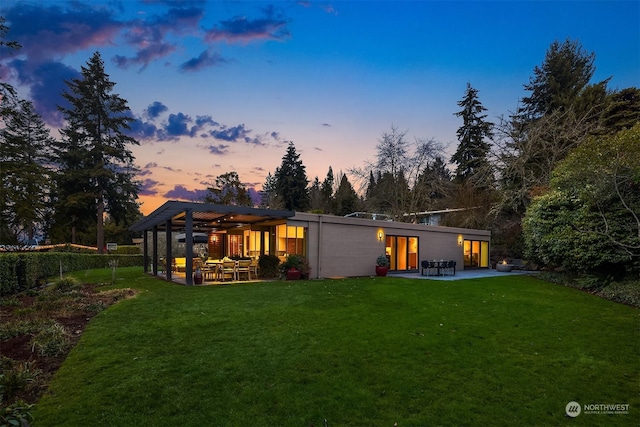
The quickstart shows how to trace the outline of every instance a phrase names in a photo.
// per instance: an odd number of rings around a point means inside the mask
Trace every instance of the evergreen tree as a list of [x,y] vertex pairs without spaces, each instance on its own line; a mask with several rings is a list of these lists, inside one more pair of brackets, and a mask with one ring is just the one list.
[[240,182],[238,173],[234,171],[217,176],[213,185],[208,188],[208,193],[204,198],[205,202],[225,205],[248,206],[253,206],[253,202],[249,193],[245,185]]
[[267,176],[260,192],[261,201],[260,206],[261,208],[272,209],[278,209],[282,208],[281,204],[277,196],[276,189],[276,178],[269,172]]
[[39,115],[35,113],[32,102],[23,100],[18,102],[18,108],[3,117],[5,127],[0,130],[0,170],[2,170],[2,185],[0,201],[0,214],[2,218],[1,241],[15,243],[19,241],[26,242],[32,240],[36,234],[42,234],[47,209],[50,205],[51,175],[49,168],[51,155],[48,148],[53,142],[48,129]]
[[85,161],[87,154],[86,149],[80,142],[80,138],[70,138],[55,143],[54,154],[58,168],[55,178],[55,190],[53,194],[54,210],[53,224],[50,233],[52,242],[57,243],[69,242],[90,245],[95,242],[95,223],[96,201],[93,196],[89,173],[85,166]]
[[603,125],[607,133],[615,133],[621,130],[631,128],[640,121],[640,89],[633,87],[611,93],[608,97],[606,109],[603,114]]
[[307,190],[308,180],[305,168],[297,153],[293,142],[289,142],[285,156],[283,156],[281,166],[277,168],[275,173],[276,187],[275,186],[276,193],[282,200],[285,209],[292,210],[305,211],[309,206],[309,195]]
[[[14,112],[17,106],[18,100],[15,88],[10,84],[0,80],[0,119],[4,120],[4,117]],[[7,54],[8,50],[3,48],[5,47],[11,50],[18,50],[22,47],[15,41],[7,41],[5,40],[10,29],[5,23],[6,21],[5,17],[0,16],[0,49],[2,49],[3,54]],[[4,74],[0,72],[0,77]]]
[[328,213],[332,213],[333,199],[334,176],[331,165],[329,168],[327,174],[321,185],[321,191],[323,198],[323,209]]
[[460,182],[465,181],[481,171],[487,169],[488,165],[488,161],[487,157],[490,149],[490,145],[487,140],[491,140],[493,136],[492,131],[493,123],[486,121],[487,114],[482,114],[486,109],[481,103],[478,98],[478,91],[467,82],[466,92],[463,99],[457,103],[463,109],[454,115],[462,118],[463,124],[457,131],[457,136],[459,143],[457,150],[451,158],[451,163],[457,164],[455,175],[456,180]]
[[502,139],[498,143],[497,163],[502,182],[501,210],[519,217],[523,214],[533,195],[544,192],[549,183],[551,171],[569,152],[584,142],[600,125],[600,116],[605,106],[606,80],[590,87],[589,82],[594,72],[595,55],[584,51],[579,43],[568,40],[563,43],[556,41],[551,44],[541,66],[534,67],[534,75],[524,87],[531,94],[522,100],[522,106],[514,116],[499,127]]
[[[134,158],[129,146],[140,144],[125,133],[133,119],[126,101],[117,94],[112,93],[115,83],[110,81],[99,52],[96,52],[81,70],[81,78],[68,81],[69,92],[62,93],[69,106],[68,108],[59,106],[59,110],[64,114],[66,125],[61,131],[63,139],[58,151],[61,164],[59,186],[59,203],[75,217],[77,221],[86,222],[86,207],[90,206],[94,216],[93,222],[96,227],[96,243],[100,254],[104,252],[104,217],[106,212],[122,219],[130,211],[137,197],[138,183],[133,179],[137,170],[134,165]],[[82,182],[74,182],[75,177]]]
[[358,211],[359,198],[345,174],[342,174],[338,188],[336,191],[334,199],[335,208],[333,210],[335,215],[343,216]]
[[324,197],[321,190],[321,184],[317,175],[315,177],[309,189],[310,211],[316,213],[326,213],[325,207]]
[[523,98],[522,103],[523,105],[519,112],[522,118],[526,121],[534,120],[559,109],[565,109],[571,106],[589,83],[595,70],[595,54],[586,52],[578,41],[567,40],[562,43],[556,40],[549,46],[543,64],[534,68],[534,74],[529,83],[524,85],[525,90],[530,91],[530,96]]

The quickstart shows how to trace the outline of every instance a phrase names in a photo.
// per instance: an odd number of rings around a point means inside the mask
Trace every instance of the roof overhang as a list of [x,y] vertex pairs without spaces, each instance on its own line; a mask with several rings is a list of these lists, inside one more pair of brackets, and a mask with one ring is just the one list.
[[150,230],[156,227],[160,230],[166,230],[169,220],[173,231],[185,230],[187,212],[191,211],[193,222],[193,229],[206,232],[215,230],[220,231],[250,225],[267,224],[276,220],[282,220],[295,216],[295,211],[262,209],[243,206],[220,205],[208,203],[173,201],[168,201],[151,213],[135,223],[130,227],[130,231],[141,231]]

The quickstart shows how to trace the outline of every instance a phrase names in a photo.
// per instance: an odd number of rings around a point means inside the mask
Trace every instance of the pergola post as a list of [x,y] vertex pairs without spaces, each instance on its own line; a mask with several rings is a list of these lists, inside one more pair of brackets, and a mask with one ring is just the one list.
[[171,219],[166,221],[165,239],[166,241],[166,261],[165,276],[167,281],[172,281],[172,267],[173,263],[172,248],[172,239],[171,241],[172,233],[172,226]]
[[148,253],[148,235],[147,230],[144,230],[143,235],[143,271],[144,273],[148,273],[148,260],[149,262]]
[[188,287],[189,286],[193,285],[193,217],[193,210],[188,208],[185,212],[185,237],[186,255],[185,276],[186,274],[185,283]]
[[[152,270],[154,277],[157,276],[158,270],[158,229],[157,225],[154,225],[152,231],[152,237],[153,241],[152,246]],[[145,232],[145,238],[147,233]]]

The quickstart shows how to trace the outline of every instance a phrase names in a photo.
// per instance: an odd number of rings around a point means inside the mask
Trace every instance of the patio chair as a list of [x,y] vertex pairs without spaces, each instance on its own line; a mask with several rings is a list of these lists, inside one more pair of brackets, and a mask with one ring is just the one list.
[[251,273],[250,268],[251,260],[239,260],[236,269],[236,274],[238,278],[239,281],[241,276],[242,275],[246,275],[247,279],[247,280],[251,280]]
[[448,275],[446,274],[455,275],[456,263],[456,261],[450,260],[451,261],[447,261],[443,269],[443,275]]
[[426,270],[426,276],[428,276],[435,271],[435,272],[436,273],[432,275],[438,275],[440,271],[438,264],[438,262],[434,261],[422,261],[421,263],[422,271],[422,275]]
[[258,263],[257,259],[252,259],[250,264],[249,266],[250,274],[253,274],[255,278],[258,278]]
[[221,275],[222,282],[223,281],[227,280],[226,279],[228,275],[231,280],[237,280],[237,277],[236,262],[232,260],[228,261],[224,260],[222,264]]
[[424,260],[422,261],[421,262],[421,275],[425,275],[425,270],[428,277],[429,273],[429,261],[425,260]]

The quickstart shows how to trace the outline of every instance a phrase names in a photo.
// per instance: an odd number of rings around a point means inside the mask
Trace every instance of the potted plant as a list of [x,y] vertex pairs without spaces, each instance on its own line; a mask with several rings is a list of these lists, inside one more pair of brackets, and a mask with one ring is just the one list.
[[299,255],[295,254],[289,254],[286,259],[280,266],[280,271],[282,276],[288,280],[296,280],[300,279],[302,275],[302,271],[303,257]]
[[386,276],[388,271],[389,265],[389,260],[387,256],[383,254],[383,255],[378,256],[376,262],[376,267],[375,271],[377,276]]

